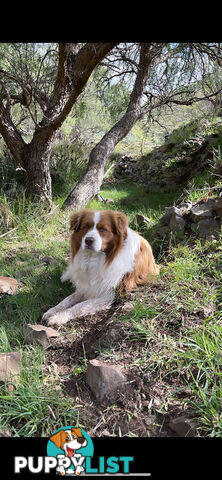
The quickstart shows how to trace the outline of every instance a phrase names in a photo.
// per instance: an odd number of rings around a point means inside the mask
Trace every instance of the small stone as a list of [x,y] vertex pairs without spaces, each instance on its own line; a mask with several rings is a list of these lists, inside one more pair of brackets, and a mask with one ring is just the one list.
[[97,400],[102,401],[107,395],[115,390],[126,382],[126,377],[122,373],[119,368],[114,365],[107,364],[97,359],[89,360],[86,376],[86,381],[97,399]]
[[162,404],[162,402],[160,398],[156,397],[153,399],[153,400],[152,404],[154,408],[160,408]]
[[110,432],[106,429],[102,431],[102,436],[110,436]]
[[1,430],[0,428],[0,437],[11,437],[13,436],[11,431],[9,430]]
[[210,242],[215,241],[213,240],[217,240],[216,239],[215,235],[210,235],[206,237],[206,240]]
[[194,426],[194,425],[190,419],[185,417],[186,416],[182,416],[171,420],[169,423],[169,428],[179,435],[179,437],[192,437],[196,436],[196,432]]
[[213,301],[211,302],[210,302],[208,306],[203,307],[203,313],[204,319],[208,318],[214,314],[214,305]]
[[178,205],[178,209],[180,210],[180,214],[184,216],[185,215],[187,215],[190,211],[192,207],[192,203],[187,203],[189,202]]
[[139,214],[137,214],[136,217],[136,221],[137,225],[141,227],[146,226],[151,223],[149,218],[144,216],[145,215]]
[[50,344],[52,339],[60,336],[59,332],[51,327],[47,327],[42,325],[38,325],[24,324],[23,327],[23,333],[27,342],[27,343],[32,344],[35,342],[39,343],[39,344],[45,348],[47,348]]
[[45,263],[49,265],[53,265],[57,264],[57,260],[51,256],[43,256],[45,257],[40,257],[40,260]]
[[1,384],[5,384],[5,382],[8,387],[8,390],[11,391],[13,390],[13,383],[17,384],[19,380],[20,370],[20,353],[18,352],[8,352],[6,353],[0,353],[0,382]]
[[149,415],[144,421],[147,426],[153,425],[155,421],[155,416],[153,415]]
[[6,293],[10,295],[14,295],[16,292],[18,288],[18,284],[17,280],[11,277],[8,277],[0,276],[0,293]]
[[132,311],[134,309],[134,305],[132,303],[128,302],[127,302],[122,306],[122,310],[128,312],[128,311]]

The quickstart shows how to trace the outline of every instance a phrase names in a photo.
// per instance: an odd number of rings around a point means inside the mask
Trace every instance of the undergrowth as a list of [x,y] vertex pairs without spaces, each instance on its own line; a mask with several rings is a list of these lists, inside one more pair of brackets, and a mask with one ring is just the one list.
[[[128,313],[119,315],[113,322],[118,321],[126,330],[125,341],[132,356],[129,362],[129,368],[137,368],[141,378],[148,374],[152,385],[156,382],[162,382],[167,389],[157,412],[169,413],[172,401],[182,403],[182,411],[188,411],[195,421],[198,436],[222,436],[222,393],[221,380],[222,316],[221,268],[222,238],[210,241],[203,241],[193,237],[178,239],[173,237],[170,249],[169,243],[153,237],[156,225],[166,206],[174,204],[178,193],[148,193],[143,186],[128,184],[114,185],[108,184],[103,186],[100,193],[105,198],[114,201],[110,205],[102,203],[95,199],[89,202],[88,207],[96,209],[112,208],[126,213],[131,226],[135,226],[135,217],[138,212],[150,218],[150,225],[142,233],[152,244],[157,262],[161,263],[161,275],[152,287],[143,287],[132,303],[134,308]],[[14,436],[47,436],[63,424],[81,425],[84,406],[68,396],[60,379],[48,373],[45,364],[46,352],[36,345],[31,348],[24,340],[22,328],[24,323],[38,323],[43,313],[73,291],[70,284],[61,284],[60,278],[69,255],[69,213],[60,210],[62,197],[55,198],[53,209],[34,204],[21,192],[15,197],[8,197],[3,194],[1,198],[1,275],[14,277],[20,282],[17,294],[13,296],[1,295],[0,328],[0,352],[19,351],[21,355],[21,377],[19,385],[10,393],[3,384],[0,388],[0,413],[2,430],[10,430]],[[102,347],[97,351],[105,361],[119,362],[124,361],[124,349],[119,344]],[[85,371],[88,361],[86,356],[83,364],[70,365],[76,379]],[[149,411],[154,412],[152,403],[149,399]],[[135,344],[139,353],[135,357]],[[45,256],[54,260],[46,262]],[[180,395],[188,390],[185,398]]]

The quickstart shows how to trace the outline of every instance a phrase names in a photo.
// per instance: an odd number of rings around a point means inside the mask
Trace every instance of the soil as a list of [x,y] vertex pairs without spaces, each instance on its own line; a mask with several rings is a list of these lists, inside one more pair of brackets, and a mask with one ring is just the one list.
[[[150,373],[146,366],[141,364],[142,351],[145,347],[145,341],[132,339],[130,335],[130,320],[119,318],[126,314],[124,306],[145,295],[144,288],[140,287],[123,298],[118,298],[109,310],[95,315],[89,315],[63,326],[61,330],[61,339],[56,341],[46,352],[46,359],[45,368],[56,380],[56,389],[62,388],[64,395],[73,399],[81,406],[79,410],[80,423],[85,426],[91,436],[121,436],[156,437],[179,436],[169,428],[169,421],[185,413],[188,418],[191,413],[187,409],[186,399],[190,396],[189,388],[185,388],[185,382],[183,377],[179,375],[171,375],[163,379]],[[87,361],[96,357],[120,367],[127,378],[127,383],[104,399],[102,403],[97,401],[85,380],[85,374]],[[165,286],[152,284],[149,289],[149,297],[157,301],[163,294]],[[159,329],[173,328],[175,332],[182,327],[180,323],[174,323],[170,325],[159,325]],[[179,391],[176,398],[169,393],[175,390]],[[103,354],[104,350],[108,353],[104,358]]]

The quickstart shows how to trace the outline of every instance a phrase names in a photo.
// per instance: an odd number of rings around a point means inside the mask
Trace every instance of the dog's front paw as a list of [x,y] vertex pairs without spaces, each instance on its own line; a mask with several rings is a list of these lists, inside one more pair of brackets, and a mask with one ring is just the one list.
[[47,318],[47,325],[50,326],[59,326],[67,322],[70,319],[67,319],[65,313],[63,312],[59,312]]
[[43,314],[42,319],[43,321],[47,322],[49,318],[55,314],[56,312],[57,311],[53,308],[50,309]]

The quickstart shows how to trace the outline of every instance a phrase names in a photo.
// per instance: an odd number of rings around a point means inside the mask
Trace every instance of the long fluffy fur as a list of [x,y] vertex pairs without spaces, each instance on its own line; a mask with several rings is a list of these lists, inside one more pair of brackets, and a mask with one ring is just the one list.
[[[151,277],[159,274],[159,268],[155,262],[150,244],[136,232],[127,226],[127,217],[120,212],[110,211],[95,212],[91,210],[83,210],[73,214],[71,218],[70,227],[72,231],[71,240],[72,260],[61,278],[62,281],[70,280],[76,288],[75,292],[62,302],[44,314],[43,319],[48,321],[49,325],[64,323],[72,318],[90,313],[109,307],[114,298],[114,293],[116,288],[128,290],[135,288],[137,284],[144,284],[150,281]],[[92,238],[93,248],[87,248],[86,241]]]

